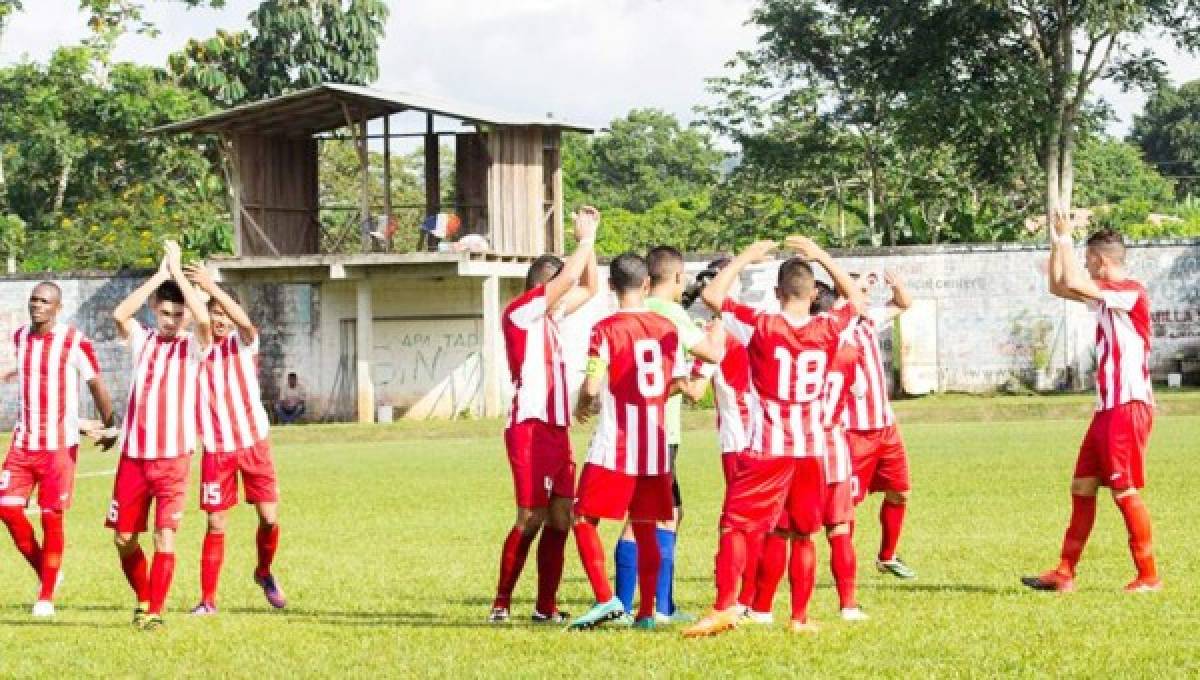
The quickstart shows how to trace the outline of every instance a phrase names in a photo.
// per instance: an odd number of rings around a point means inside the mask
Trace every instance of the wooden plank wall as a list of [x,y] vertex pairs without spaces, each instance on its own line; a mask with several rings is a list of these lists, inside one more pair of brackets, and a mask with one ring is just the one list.
[[[241,201],[250,219],[243,219],[242,238],[239,250],[240,255],[273,255],[316,254],[319,249],[317,142],[314,138],[294,139],[253,135],[242,135],[237,138],[239,173],[242,184]],[[248,222],[251,218],[258,228]]]
[[511,127],[499,127],[491,130],[488,136],[488,150],[492,160],[488,174],[488,219],[493,250],[501,254],[524,255],[536,255],[547,251],[546,232],[542,223],[544,194],[545,190],[543,172],[543,133],[541,128]]
[[455,170],[457,213],[463,221],[463,229],[466,234],[481,234],[487,237],[488,173],[489,160],[486,139],[486,135],[474,133],[455,134]]

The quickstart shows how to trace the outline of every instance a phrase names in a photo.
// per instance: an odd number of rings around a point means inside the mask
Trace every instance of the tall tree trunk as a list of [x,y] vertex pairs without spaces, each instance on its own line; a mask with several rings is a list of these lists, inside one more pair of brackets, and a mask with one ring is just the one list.
[[73,164],[73,158],[69,155],[65,155],[63,159],[63,164],[58,182],[52,209],[52,216],[57,217],[61,214]]

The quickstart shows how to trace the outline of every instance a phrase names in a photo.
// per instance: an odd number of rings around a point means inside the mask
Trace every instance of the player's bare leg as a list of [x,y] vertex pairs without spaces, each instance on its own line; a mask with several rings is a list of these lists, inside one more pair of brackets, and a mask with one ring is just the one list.
[[114,543],[120,559],[122,568],[128,582],[135,595],[136,603],[132,623],[139,627],[145,623],[149,608],[150,590],[147,561],[141,547],[138,533],[125,533],[114,530]]
[[1069,524],[1063,539],[1059,563],[1055,568],[1033,577],[1024,577],[1020,580],[1027,586],[1036,590],[1063,592],[1072,592],[1075,588],[1076,568],[1094,525],[1098,490],[1100,485],[1098,478],[1073,478],[1070,488],[1072,504],[1072,512]]
[[254,580],[262,589],[269,604],[278,610],[286,607],[286,597],[271,569],[278,544],[280,532],[278,520],[278,502],[256,502],[255,507],[258,515],[259,523],[256,534],[257,563],[254,574]]
[[877,569],[882,573],[887,573],[902,579],[913,579],[917,574],[902,560],[895,554],[900,537],[907,505],[910,498],[910,491],[885,491],[885,496],[880,508],[881,543],[876,562]]
[[1128,541],[1131,554],[1137,573],[1136,578],[1125,586],[1125,591],[1131,593],[1139,593],[1156,592],[1162,589],[1162,583],[1158,576],[1155,559],[1153,554],[1151,521],[1148,511],[1140,494],[1135,487],[1121,490],[1113,489],[1113,498],[1121,513],[1128,532]]
[[201,616],[217,614],[216,600],[220,573],[224,557],[225,532],[227,520],[226,510],[208,513],[206,533],[203,542],[201,557],[201,601],[191,610],[191,614]]
[[846,522],[827,527],[826,535],[830,550],[830,568],[839,599],[839,605],[843,621],[862,621],[868,618],[859,606],[856,596],[857,561],[852,539],[851,524]]
[[536,556],[538,572],[537,597],[532,618],[535,623],[566,623],[569,619],[569,613],[558,609],[557,602],[557,592],[561,583],[565,558],[565,545],[571,528],[573,499],[552,495],[549,502],[538,543]]
[[529,549],[545,521],[547,514],[547,508],[523,508],[517,507],[515,522],[507,536],[502,549],[496,594],[488,620],[493,623],[502,623],[510,620],[510,612],[511,596],[523,569]]

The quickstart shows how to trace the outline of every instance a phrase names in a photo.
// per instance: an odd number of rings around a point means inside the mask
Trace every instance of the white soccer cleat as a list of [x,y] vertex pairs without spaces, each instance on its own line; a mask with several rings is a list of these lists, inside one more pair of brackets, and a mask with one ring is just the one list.
[[49,601],[39,600],[34,605],[31,612],[33,617],[40,618],[51,618],[55,616],[55,608],[53,602]]
[[773,612],[759,612],[752,609],[747,609],[741,616],[741,623],[760,625],[770,625],[774,624]]
[[858,607],[851,608],[844,608],[840,610],[842,620],[849,622],[861,622],[869,620],[870,617]]

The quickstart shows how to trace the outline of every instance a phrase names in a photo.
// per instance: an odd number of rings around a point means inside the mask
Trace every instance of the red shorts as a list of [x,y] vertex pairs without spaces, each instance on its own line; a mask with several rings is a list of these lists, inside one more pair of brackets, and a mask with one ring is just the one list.
[[246,503],[270,503],[278,501],[278,483],[268,440],[262,440],[249,447],[226,453],[215,452],[203,454],[201,465],[201,509],[208,513],[224,511],[236,505],[238,498],[237,478],[240,473],[245,491]]
[[733,482],[727,489],[720,522],[720,527],[760,534],[775,528],[786,528],[802,533],[815,533],[822,525],[825,486],[822,460],[816,457],[755,457],[745,456],[742,460]]
[[584,466],[579,482],[578,496],[575,506],[575,515],[582,517],[622,520],[628,516],[630,520],[653,521],[668,521],[674,518],[674,509],[671,474],[648,476],[632,476],[589,463]]
[[823,510],[823,522],[826,527],[830,527],[854,521],[854,511],[855,507],[852,482],[848,479],[841,482],[827,484]]
[[575,465],[567,427],[550,425],[539,420],[530,419],[510,426],[505,430],[505,442],[512,473],[517,506],[525,509],[547,507],[551,496],[573,498],[575,494]]
[[724,452],[721,456],[722,469],[725,482],[727,487],[731,484],[742,462],[745,451],[738,452]]
[[1144,402],[1133,401],[1108,410],[1096,412],[1081,446],[1074,473],[1074,478],[1097,478],[1101,485],[1120,490],[1131,488],[1142,489],[1145,483],[1145,453],[1152,426],[1153,408]]
[[78,445],[53,451],[33,452],[11,445],[0,473],[0,506],[11,506],[26,507],[34,486],[38,486],[38,505],[41,509],[62,512],[70,507],[72,498]]
[[178,529],[183,513],[191,458],[189,454],[174,458],[146,460],[121,457],[117,470],[113,493],[105,525],[122,533],[139,533],[146,531],[151,501],[155,504],[155,529]]
[[853,464],[853,496],[855,504],[861,503],[868,493],[884,491],[904,492],[910,490],[911,486],[906,450],[897,426],[893,425],[878,430],[860,431],[846,430],[845,435],[850,448]]

